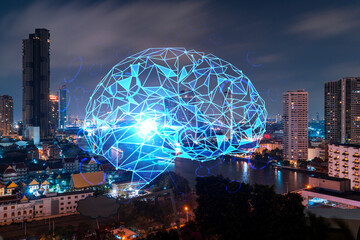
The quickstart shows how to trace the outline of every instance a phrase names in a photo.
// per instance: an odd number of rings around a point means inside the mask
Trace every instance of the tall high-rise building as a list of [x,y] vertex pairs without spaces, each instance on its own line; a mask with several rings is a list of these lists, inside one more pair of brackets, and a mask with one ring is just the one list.
[[51,135],[54,136],[58,128],[59,120],[59,105],[58,96],[54,95],[50,95],[49,114],[49,124],[50,130],[49,130]]
[[67,92],[66,85],[64,85],[60,87],[59,96],[59,127],[60,129],[64,129],[66,125],[67,120],[67,116],[66,112],[67,108]]
[[346,144],[344,143],[360,144],[360,77],[351,77],[347,78],[343,78],[334,82],[325,82],[325,110],[324,114],[325,118],[325,138],[328,142]]
[[308,150],[308,93],[303,90],[299,90],[295,91],[290,91],[283,93],[283,114],[282,118],[284,135],[283,140],[283,147],[284,159],[289,160],[291,164],[297,164],[297,161],[302,160],[307,160]]
[[226,112],[224,115],[224,121],[223,121],[225,125],[229,129],[227,132],[226,136],[229,141],[231,141],[233,136],[233,96],[231,90],[227,91],[225,91],[224,96],[226,100],[225,102],[225,104],[226,102],[224,111]]
[[23,40],[23,106],[22,110],[23,120],[23,124],[26,129],[31,126],[36,126],[40,127],[40,137],[45,138],[49,136],[49,99],[50,77],[50,55],[49,51],[50,47],[50,37],[49,30],[45,29],[35,29],[35,33],[29,34],[29,38]]
[[8,135],[13,133],[13,99],[12,97],[7,95],[2,95],[4,96],[0,96],[0,135]]

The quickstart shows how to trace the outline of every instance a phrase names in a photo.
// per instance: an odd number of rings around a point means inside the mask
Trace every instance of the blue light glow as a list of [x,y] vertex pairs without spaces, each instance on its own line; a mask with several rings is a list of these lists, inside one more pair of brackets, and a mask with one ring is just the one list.
[[103,156],[118,169],[129,170],[133,171],[133,182],[135,188],[140,188],[161,174],[178,157],[202,162],[212,160],[224,155],[231,153],[243,154],[257,147],[264,133],[267,114],[264,101],[260,96],[248,78],[238,69],[229,63],[211,54],[206,55],[192,50],[188,51],[183,48],[151,48],[126,58],[116,65],[111,70],[98,85],[94,91],[87,105],[85,122],[90,122],[95,124],[86,126],[86,138],[94,153]]
[[156,124],[153,120],[149,119],[147,119],[141,122],[140,123],[140,128],[139,130],[141,134],[146,135],[150,134],[152,132],[156,131]]

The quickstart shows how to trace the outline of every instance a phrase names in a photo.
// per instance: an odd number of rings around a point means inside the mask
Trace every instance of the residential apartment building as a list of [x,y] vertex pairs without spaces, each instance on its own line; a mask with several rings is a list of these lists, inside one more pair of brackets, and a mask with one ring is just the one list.
[[50,135],[54,137],[58,128],[59,120],[59,105],[58,96],[54,95],[50,95],[49,98],[49,127]]
[[14,133],[13,128],[13,99],[12,97],[7,95],[2,95],[4,96],[0,96],[0,135],[7,136]]
[[360,160],[359,162],[360,154],[360,145],[340,144],[329,144],[328,149],[328,159],[329,157],[328,166],[328,175],[334,177],[341,178],[350,179],[351,183],[350,185],[352,190],[358,191],[359,187],[359,168]]
[[63,168],[63,172],[67,173],[71,173],[80,172],[79,163],[78,159],[72,158],[65,158],[62,160]]
[[303,90],[298,90],[296,91],[290,91],[283,93],[283,114],[282,119],[284,135],[283,136],[283,147],[284,159],[290,161],[291,165],[296,165],[299,160],[307,160],[308,154],[308,93]]
[[324,114],[325,118],[325,138],[329,143],[354,144],[360,144],[360,77],[351,77],[347,78],[343,78],[334,82],[325,82],[325,110]]

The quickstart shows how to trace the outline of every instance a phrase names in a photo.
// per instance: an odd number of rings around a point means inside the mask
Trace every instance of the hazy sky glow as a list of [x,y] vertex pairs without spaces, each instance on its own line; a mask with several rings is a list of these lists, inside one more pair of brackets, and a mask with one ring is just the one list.
[[22,40],[37,28],[49,28],[51,35],[51,91],[55,94],[60,86],[66,82],[70,92],[69,113],[81,117],[85,115],[85,107],[92,90],[111,68],[115,64],[130,55],[150,47],[183,47],[214,54],[219,57],[230,62],[247,75],[265,100],[270,117],[282,112],[282,92],[287,90],[302,89],[309,91],[310,118],[318,112],[323,116],[323,87],[325,81],[333,81],[345,76],[360,76],[360,1],[349,1],[295,1],[267,1],[89,1],[1,1],[0,6],[0,53],[0,95],[8,94],[14,97],[15,120],[21,119],[22,84]]

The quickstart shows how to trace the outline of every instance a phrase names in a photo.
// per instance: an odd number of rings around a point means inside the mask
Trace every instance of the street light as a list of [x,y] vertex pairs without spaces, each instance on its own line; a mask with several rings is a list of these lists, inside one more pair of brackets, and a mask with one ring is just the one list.
[[187,206],[185,206],[184,209],[186,212],[186,220],[187,218],[186,222],[188,222],[188,210],[189,210]]

